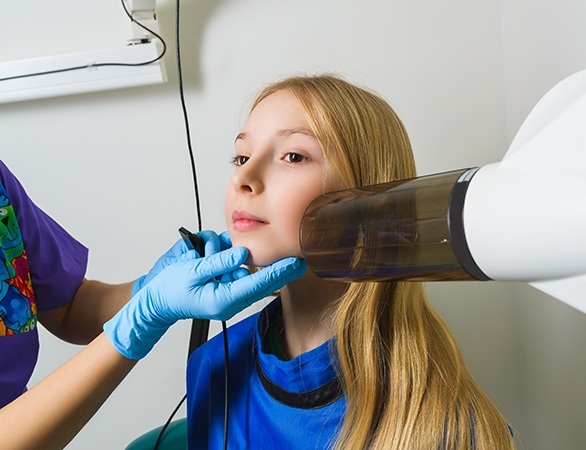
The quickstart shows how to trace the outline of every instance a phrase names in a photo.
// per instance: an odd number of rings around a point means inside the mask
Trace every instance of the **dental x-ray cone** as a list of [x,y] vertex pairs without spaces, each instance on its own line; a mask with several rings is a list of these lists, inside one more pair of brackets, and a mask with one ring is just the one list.
[[470,169],[405,180],[326,194],[315,200],[306,211],[301,228],[301,239],[303,255],[311,269],[320,277],[355,281],[378,280],[417,280],[421,281],[444,280],[488,279],[476,265],[470,255],[463,232],[462,207],[469,179],[476,169]]
[[468,169],[325,194],[314,201],[308,208],[301,224],[300,237],[302,252],[311,270],[321,277],[346,281],[410,281],[477,280],[524,281],[586,313],[586,71],[582,71],[562,81],[543,97],[527,118],[502,161],[476,169]]

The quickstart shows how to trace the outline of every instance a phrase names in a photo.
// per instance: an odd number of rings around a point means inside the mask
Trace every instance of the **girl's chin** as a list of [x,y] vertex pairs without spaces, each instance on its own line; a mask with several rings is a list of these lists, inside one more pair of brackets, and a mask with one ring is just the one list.
[[298,244],[290,243],[286,246],[282,244],[277,248],[278,243],[262,243],[258,240],[247,238],[238,233],[231,233],[232,244],[234,247],[239,246],[247,248],[249,252],[248,258],[245,262],[246,265],[256,267],[264,267],[284,258],[294,256],[301,257],[301,252]]
[[245,264],[252,267],[256,267],[260,268],[268,266],[273,263],[285,257],[269,258],[258,258],[250,257],[246,260]]
[[265,267],[281,259],[293,256],[301,257],[300,253],[295,256],[293,252],[278,254],[273,253],[271,254],[260,254],[251,250],[250,249],[250,253],[245,263],[247,265],[255,267]]

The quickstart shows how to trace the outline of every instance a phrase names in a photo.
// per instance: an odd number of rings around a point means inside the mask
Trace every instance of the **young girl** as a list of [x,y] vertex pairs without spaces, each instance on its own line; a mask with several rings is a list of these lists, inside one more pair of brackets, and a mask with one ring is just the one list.
[[[368,282],[347,284],[322,280],[309,271],[301,278],[288,284],[263,311],[242,321],[228,329],[229,359],[228,413],[225,417],[224,358],[222,336],[215,337],[191,356],[187,372],[189,440],[191,448],[270,448],[483,449],[490,450],[515,448],[506,421],[473,379],[448,328],[426,300],[421,282]],[[299,229],[302,216],[309,203],[324,192],[415,177],[414,160],[406,130],[390,106],[378,96],[333,76],[293,77],[266,87],[255,100],[243,131],[236,136],[235,169],[226,197],[227,226],[234,245],[249,248],[248,265],[264,266],[285,256],[300,256]]]

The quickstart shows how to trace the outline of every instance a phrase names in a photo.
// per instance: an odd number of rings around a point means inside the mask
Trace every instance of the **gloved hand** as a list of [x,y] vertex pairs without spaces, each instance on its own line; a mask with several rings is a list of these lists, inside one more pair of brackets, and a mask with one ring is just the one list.
[[[135,280],[132,286],[132,297],[166,267],[174,263],[184,254],[190,250],[183,239],[179,239],[174,245],[157,260],[149,272]],[[218,236],[214,231],[206,230],[198,233],[205,243],[205,254],[210,255],[222,250],[229,248],[231,246],[230,239],[227,233],[223,233]],[[204,255],[196,255],[199,257]]]
[[253,303],[265,297],[305,273],[306,264],[298,258],[285,258],[252,274],[240,266],[244,263],[248,256],[248,250],[237,246],[203,258],[194,259],[196,252],[188,252],[178,257],[176,262],[165,268],[130,300],[113,318],[104,325],[104,330],[120,353],[127,358],[137,360],[145,356],[173,323],[179,320],[197,318],[204,319],[227,320]]

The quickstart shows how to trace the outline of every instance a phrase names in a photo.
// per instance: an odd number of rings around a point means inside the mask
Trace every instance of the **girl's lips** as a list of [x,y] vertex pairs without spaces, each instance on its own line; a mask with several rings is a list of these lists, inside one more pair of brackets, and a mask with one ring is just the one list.
[[231,217],[233,222],[233,230],[242,232],[246,231],[251,231],[263,227],[269,223],[256,216],[244,210],[237,210],[232,213]]

